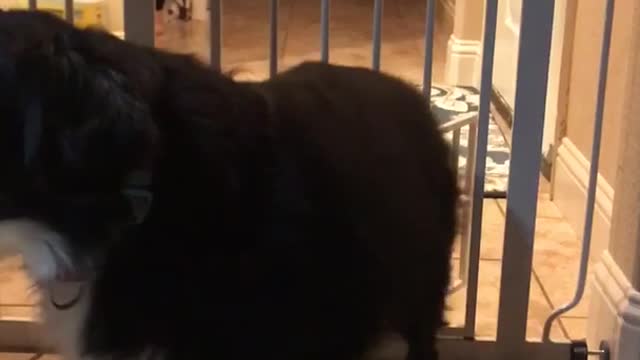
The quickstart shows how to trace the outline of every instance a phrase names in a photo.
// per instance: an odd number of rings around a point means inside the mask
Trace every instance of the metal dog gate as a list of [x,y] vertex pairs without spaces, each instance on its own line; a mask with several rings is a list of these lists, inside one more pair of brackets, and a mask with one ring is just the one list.
[[[553,342],[550,338],[551,326],[557,318],[577,305],[584,294],[591,237],[602,125],[604,97],[612,23],[614,0],[606,0],[606,8],[595,121],[587,203],[579,274],[574,298],[567,304],[553,311],[545,323],[541,342],[527,342],[526,329],[531,275],[543,128],[554,5],[554,0],[523,0],[518,56],[510,170],[508,179],[509,189],[507,198],[497,335],[494,341],[482,341],[475,338],[476,315],[485,172],[498,0],[485,0],[479,114],[467,119],[440,123],[441,132],[453,132],[453,150],[457,151],[462,127],[469,128],[468,161],[461,182],[464,192],[463,218],[468,220],[462,228],[459,280],[450,291],[466,291],[464,325],[443,329],[439,343],[442,359],[562,360],[571,359],[585,359],[590,355],[608,356],[605,343],[600,350],[589,351],[584,342]],[[154,45],[153,0],[124,0],[124,39],[146,45]],[[27,321],[0,320],[0,346],[6,351],[39,351],[42,346],[39,324]],[[214,69],[221,69],[222,41],[222,0],[209,0],[210,62]],[[434,37],[435,0],[426,0],[424,67],[422,89],[425,97],[430,96]],[[372,69],[379,70],[381,61],[383,0],[373,0]],[[270,41],[269,71],[271,76],[278,72],[278,0],[268,0],[270,19],[269,25]],[[317,0],[321,15],[320,60],[330,62],[329,26],[330,0]],[[64,0],[64,16],[69,21],[74,22],[74,0]],[[30,9],[37,9],[37,0],[28,0]]]

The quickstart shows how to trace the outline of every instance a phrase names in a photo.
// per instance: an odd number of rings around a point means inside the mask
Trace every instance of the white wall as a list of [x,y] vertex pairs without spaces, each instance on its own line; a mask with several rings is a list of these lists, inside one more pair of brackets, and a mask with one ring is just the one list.
[[495,55],[494,65],[493,86],[499,92],[509,105],[513,107],[515,96],[516,72],[517,58],[519,41],[520,19],[522,0],[503,0],[498,2],[498,14],[496,32]]
[[567,12],[567,0],[555,0],[554,18],[550,60],[549,69],[549,75],[547,93],[547,98],[545,112],[545,121],[542,148],[543,154],[547,155],[550,148],[555,142],[557,124],[561,119],[558,118],[558,108],[560,97],[560,84],[562,60]]
[[[522,5],[522,0],[504,0],[499,2],[498,17],[496,33],[496,46],[493,83],[495,88],[513,109],[515,99],[516,76],[517,66],[517,57],[519,42],[520,21]],[[542,152],[546,155],[550,147],[554,144],[558,112],[558,106],[560,83],[560,75],[566,15],[567,0],[556,0],[551,50],[545,119],[542,148]]]

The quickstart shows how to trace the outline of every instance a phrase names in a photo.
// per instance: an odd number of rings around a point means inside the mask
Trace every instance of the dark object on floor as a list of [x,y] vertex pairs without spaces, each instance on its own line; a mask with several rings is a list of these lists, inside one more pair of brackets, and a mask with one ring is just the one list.
[[188,21],[192,20],[192,16],[193,8],[192,0],[173,0],[169,6],[168,11],[169,16],[174,17],[180,20],[184,21]]
[[505,191],[486,191],[484,194],[484,198],[493,199],[506,199],[507,197],[507,192]]
[[[26,267],[46,292],[58,284],[62,275],[87,282],[86,297],[78,292],[79,304],[67,310],[54,309],[45,301],[45,311],[69,358],[276,360],[358,360],[388,332],[400,333],[409,343],[410,360],[436,359],[435,336],[442,323],[445,296],[449,282],[450,256],[454,236],[457,193],[454,171],[449,166],[449,151],[419,91],[399,80],[365,69],[306,62],[264,83],[237,83],[189,57],[140,47],[95,30],[79,30],[50,15],[32,12],[0,13],[0,161],[6,167],[0,185],[6,230],[24,237],[24,242],[0,239],[0,253],[15,252],[26,254]],[[152,195],[149,211],[141,210],[130,194]],[[78,333],[62,332],[58,329],[77,329]]]

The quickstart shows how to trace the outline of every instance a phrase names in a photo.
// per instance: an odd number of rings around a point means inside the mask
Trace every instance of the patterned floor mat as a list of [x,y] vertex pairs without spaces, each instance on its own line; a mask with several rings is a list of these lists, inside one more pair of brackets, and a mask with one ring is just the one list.
[[[469,87],[455,87],[439,85],[433,85],[431,91],[432,111],[440,123],[462,118],[477,116],[479,105],[479,90]],[[510,149],[501,130],[496,123],[492,115],[490,119],[486,165],[485,193],[502,194],[507,190],[510,159]],[[464,173],[468,151],[468,126],[461,129],[459,157],[459,173]],[[450,132],[444,135],[448,141],[452,141],[452,133]]]

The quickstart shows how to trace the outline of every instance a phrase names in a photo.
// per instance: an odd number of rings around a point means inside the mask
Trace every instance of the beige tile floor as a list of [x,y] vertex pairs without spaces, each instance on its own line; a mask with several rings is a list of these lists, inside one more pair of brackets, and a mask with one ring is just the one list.
[[[548,184],[542,182],[538,204],[538,215],[527,332],[530,339],[540,338],[544,321],[553,308],[569,301],[574,290],[580,248],[576,235],[549,198]],[[225,69],[236,68],[247,70],[246,76],[259,79],[267,77],[268,37],[267,9],[265,0],[225,1],[224,18],[223,65]],[[422,73],[424,0],[396,0],[386,3],[382,53],[382,70],[420,84]],[[484,202],[479,283],[478,312],[476,331],[480,337],[495,337],[506,201],[489,199]],[[370,66],[371,14],[370,1],[358,0],[333,1],[331,29],[331,61],[339,64]],[[293,0],[280,0],[279,25],[279,61],[283,69],[302,60],[319,58],[319,19],[317,1]],[[14,259],[0,264],[0,318],[33,317],[34,295],[29,296],[29,282],[16,268],[20,263]],[[158,38],[157,45],[168,50],[194,54],[206,60],[208,55],[206,24],[197,22],[187,24],[172,22],[167,25],[165,34]],[[559,339],[577,339],[585,337],[587,293],[580,306],[562,318],[553,328],[553,337]],[[434,66],[434,81],[443,82],[447,34],[440,21],[436,26]],[[451,309],[447,315],[453,325],[460,324],[463,317],[464,297],[461,291],[448,298]],[[29,355],[14,355],[10,357],[0,354],[0,360],[29,360]],[[454,255],[453,268],[459,265],[459,258]]]
[[[532,277],[531,282],[527,334],[528,339],[535,340],[540,339],[545,321],[553,309],[568,302],[572,298],[576,282],[580,249],[580,245],[574,231],[566,222],[557,208],[549,198],[549,194],[542,188],[538,201],[538,213],[536,228]],[[483,206],[483,218],[480,260],[476,334],[480,337],[492,338],[496,336],[500,277],[506,206],[506,200],[485,199]],[[553,339],[583,339],[586,334],[586,309],[589,299],[589,290],[576,309],[569,312],[558,321],[553,328],[552,335]],[[453,325],[463,325],[465,300],[464,291],[453,293],[448,302],[451,309],[448,313],[448,318]],[[460,262],[456,247],[453,259],[453,272],[457,275],[457,267]]]

